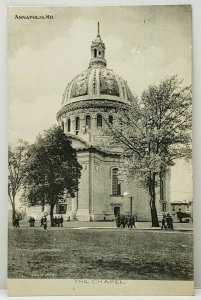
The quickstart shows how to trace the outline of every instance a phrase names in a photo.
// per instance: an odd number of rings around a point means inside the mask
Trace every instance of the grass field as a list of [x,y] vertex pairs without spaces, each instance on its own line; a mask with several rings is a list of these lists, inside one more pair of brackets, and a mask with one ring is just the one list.
[[8,254],[9,258],[8,263],[8,278],[94,278],[121,279],[139,279],[144,280],[148,279],[169,280],[189,280],[193,279],[193,236],[191,233],[181,232],[152,231],[148,232],[141,230],[115,229],[89,229],[81,230],[66,228],[50,228],[46,231],[40,228],[10,228],[9,233]]

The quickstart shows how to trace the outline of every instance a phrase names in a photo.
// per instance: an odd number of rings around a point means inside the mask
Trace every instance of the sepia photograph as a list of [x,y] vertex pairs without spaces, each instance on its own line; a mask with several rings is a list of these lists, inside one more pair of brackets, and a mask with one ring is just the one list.
[[[194,287],[193,236],[192,137],[192,15],[191,5],[149,6],[29,7],[17,6],[8,8],[8,78],[9,102],[8,193],[8,291],[12,296],[28,295],[23,285],[32,286],[31,295],[37,295],[37,282],[45,286],[47,295],[68,294],[68,289],[59,291],[58,283],[71,282],[72,288],[69,293],[73,295],[104,295],[104,287],[110,290],[110,295],[192,295]],[[52,283],[57,285],[53,293]]]

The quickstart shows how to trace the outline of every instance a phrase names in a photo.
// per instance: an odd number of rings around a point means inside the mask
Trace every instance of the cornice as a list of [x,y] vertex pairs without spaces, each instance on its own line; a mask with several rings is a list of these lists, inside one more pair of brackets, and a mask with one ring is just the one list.
[[129,109],[129,103],[124,103],[120,101],[116,101],[103,99],[96,100],[98,99],[92,99],[88,100],[83,100],[72,103],[67,104],[58,111],[57,116],[57,121],[58,121],[60,117],[64,114],[68,112],[73,111],[80,109],[98,108],[102,108],[106,109],[111,108],[119,109],[119,108],[127,110]]

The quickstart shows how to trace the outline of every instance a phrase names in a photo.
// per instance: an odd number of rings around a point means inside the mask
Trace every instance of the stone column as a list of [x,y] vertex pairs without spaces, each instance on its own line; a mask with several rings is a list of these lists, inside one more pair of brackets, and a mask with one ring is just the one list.
[[71,132],[69,133],[73,134],[76,134],[76,119],[75,118],[71,120]]
[[71,198],[71,219],[75,219],[76,214],[78,206],[77,208],[78,196],[77,194],[74,198]]

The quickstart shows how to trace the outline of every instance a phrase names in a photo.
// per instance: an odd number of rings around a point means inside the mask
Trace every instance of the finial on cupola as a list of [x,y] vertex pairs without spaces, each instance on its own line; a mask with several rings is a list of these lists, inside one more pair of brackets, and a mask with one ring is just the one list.
[[98,20],[97,25],[97,34],[96,38],[92,41],[91,50],[91,57],[89,65],[90,67],[96,65],[94,66],[100,65],[106,67],[107,63],[105,59],[105,45],[102,40],[100,36],[100,25]]

